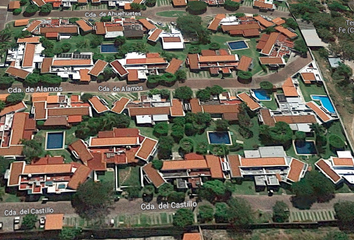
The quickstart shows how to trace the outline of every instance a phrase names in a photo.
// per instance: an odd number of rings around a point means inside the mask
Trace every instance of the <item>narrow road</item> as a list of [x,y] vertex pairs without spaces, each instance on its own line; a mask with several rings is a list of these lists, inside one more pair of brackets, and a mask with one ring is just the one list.
[[4,28],[6,23],[12,20],[11,15],[12,17],[12,13],[8,12],[7,9],[8,4],[10,0],[1,0],[0,3],[0,30]]

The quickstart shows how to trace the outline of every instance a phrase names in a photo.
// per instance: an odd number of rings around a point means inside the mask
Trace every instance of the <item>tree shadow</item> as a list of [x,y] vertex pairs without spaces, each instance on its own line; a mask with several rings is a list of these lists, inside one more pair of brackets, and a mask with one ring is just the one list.
[[313,197],[306,198],[293,196],[291,198],[292,205],[296,208],[300,209],[301,210],[306,210],[310,209],[312,205],[316,202],[316,197],[313,196]]

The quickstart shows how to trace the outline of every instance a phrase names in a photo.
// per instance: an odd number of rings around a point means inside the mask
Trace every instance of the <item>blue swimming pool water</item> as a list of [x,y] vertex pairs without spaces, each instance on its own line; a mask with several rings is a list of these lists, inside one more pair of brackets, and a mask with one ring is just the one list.
[[46,148],[49,149],[61,149],[63,148],[63,144],[64,134],[63,132],[57,132],[55,133],[48,133],[47,136],[47,143]]
[[335,110],[330,100],[327,96],[317,96],[313,95],[311,96],[313,100],[320,100],[320,101],[323,106],[324,107],[329,111],[327,112],[334,113],[335,113]]
[[211,144],[231,144],[231,140],[229,135],[228,132],[208,132],[208,134],[209,140]]
[[267,101],[271,100],[271,97],[267,94],[266,90],[262,90],[262,89],[260,90],[253,90],[254,93],[257,98],[261,101]]
[[231,50],[236,50],[248,48],[247,43],[246,45],[245,41],[236,41],[234,42],[228,42],[228,44]]
[[300,154],[317,154],[317,149],[316,151],[315,143],[312,141],[307,141],[304,143],[298,142],[300,141],[295,141],[295,145],[297,153]]
[[105,45],[101,45],[101,52],[104,53],[114,53],[118,51],[118,48],[113,44],[103,44]]

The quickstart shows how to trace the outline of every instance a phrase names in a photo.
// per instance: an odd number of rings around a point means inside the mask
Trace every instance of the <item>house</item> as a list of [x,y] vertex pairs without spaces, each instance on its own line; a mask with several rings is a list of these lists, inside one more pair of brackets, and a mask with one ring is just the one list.
[[159,171],[154,168],[153,169],[152,163],[149,163],[142,167],[142,169],[145,174],[144,176],[146,181],[149,183],[151,183],[157,188],[159,188],[161,186],[165,183],[166,183],[165,179],[163,178],[159,172]]
[[258,16],[254,16],[254,19],[258,21],[260,25],[264,27],[265,28],[271,27],[275,25],[275,23],[269,21],[263,17],[259,15]]
[[[96,22],[95,25],[95,30],[97,35],[105,35],[103,36],[107,39],[115,38],[119,36],[124,36],[124,29],[123,25],[124,21],[123,18],[121,21],[113,22]],[[140,27],[141,29],[141,25],[139,24]]]
[[334,118],[333,118],[322,109],[323,107],[318,105],[313,101],[309,102],[307,102],[306,105],[308,107],[314,112],[323,123],[326,123],[334,120]]
[[5,174],[5,179],[7,179],[7,187],[16,187],[20,191],[25,191],[29,194],[41,194],[45,193],[52,194],[59,194],[69,192],[75,192],[80,184],[85,182],[89,178],[91,173],[91,169],[79,163],[63,163],[64,159],[59,156],[59,161],[55,159],[53,163],[49,160],[45,161],[40,160],[36,163],[28,165],[23,161],[17,161],[12,163],[9,170]]
[[162,48],[165,50],[170,50],[183,49],[185,48],[184,41],[183,37],[181,32],[174,28],[170,28],[171,32],[163,32],[160,34],[160,38],[162,43]]
[[21,8],[20,1],[10,1],[8,5],[8,10],[11,10],[9,11]]
[[278,26],[283,24],[287,22],[283,19],[279,17],[276,18],[271,21]]
[[259,60],[262,65],[266,65],[273,68],[277,68],[281,66],[284,66],[285,64],[285,62],[283,58],[281,57],[259,57]]
[[48,231],[53,231],[62,230],[63,226],[64,216],[64,214],[49,214],[45,216],[45,223],[44,230]]
[[172,74],[175,74],[178,69],[180,68],[183,63],[183,61],[175,58],[173,58],[168,65],[165,71]]
[[253,7],[256,8],[257,8],[263,11],[269,11],[267,10],[273,11],[277,8],[276,7],[273,3],[273,0],[254,0],[253,3]]
[[259,52],[263,55],[265,55],[271,57],[282,57],[288,55],[290,55],[291,50],[294,46],[294,42],[283,34],[277,32],[273,32],[269,34],[263,34],[260,39],[259,38],[256,48],[261,51]]
[[30,23],[25,30],[29,31],[30,32],[35,35],[55,36],[53,35],[55,34],[60,39],[66,39],[70,38],[71,35],[78,35],[79,33],[79,28],[77,24],[74,24],[70,23],[68,19],[44,19],[42,20],[36,20]]
[[176,7],[183,7],[187,6],[187,1],[185,0],[173,0],[172,3],[173,6]]
[[252,65],[253,59],[250,57],[243,55],[240,60],[238,65],[236,69],[240,71],[249,71],[252,67]]
[[97,96],[93,96],[92,98],[88,100],[92,107],[96,112],[96,113],[100,114],[106,112],[110,110],[107,106],[107,103],[102,99]]
[[282,26],[276,26],[275,29],[276,30],[283,34],[290,39],[292,39],[292,40],[296,38],[297,38],[297,34],[292,31],[288,30],[290,29],[285,28]]
[[300,70],[299,73],[300,76],[304,83],[307,85],[307,84],[320,83],[323,81],[320,74],[319,69],[315,61],[313,61],[307,65]]
[[79,20],[75,22],[77,23],[76,24],[80,27],[80,29],[83,33],[87,33],[92,31],[93,29],[94,28],[90,25],[92,24],[90,24],[84,20]]
[[15,20],[14,25],[16,27],[23,26],[27,26],[29,23],[29,19],[18,19],[20,20]]
[[246,93],[244,92],[245,93],[238,94],[237,97],[247,104],[248,107],[253,111],[254,111],[260,108],[261,106],[252,98]]
[[183,235],[183,239],[181,240],[202,240],[202,238],[201,233],[184,233]]
[[211,22],[209,23],[208,28],[209,30],[213,31],[217,31],[217,30],[222,19],[223,19],[227,16],[224,14],[217,14]]
[[97,60],[92,68],[88,73],[90,75],[95,76],[93,77],[97,77],[102,73],[103,73],[104,70],[108,64],[108,63],[104,61],[99,59],[100,60]]
[[315,166],[328,178],[335,184],[337,184],[343,181],[343,179],[348,183],[352,185],[353,183],[354,185],[354,166],[353,157],[350,151],[337,151],[337,157],[332,156],[328,159],[327,160],[321,159],[315,163]]

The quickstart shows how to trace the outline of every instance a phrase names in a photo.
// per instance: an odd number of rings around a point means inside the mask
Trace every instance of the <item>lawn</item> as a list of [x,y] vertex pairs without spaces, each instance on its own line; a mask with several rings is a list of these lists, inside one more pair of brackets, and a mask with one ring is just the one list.
[[115,172],[113,171],[105,171],[104,174],[102,174],[98,175],[98,180],[104,184],[112,184],[112,188],[115,188]]
[[258,148],[261,144],[259,140],[259,125],[257,117],[254,117],[251,121],[253,125],[250,129],[253,133],[253,135],[251,138],[247,139],[243,138],[239,133],[239,125],[234,124],[229,127],[230,130],[233,134],[234,141],[237,140],[243,141],[244,142],[243,147],[245,150],[258,149]]
[[136,186],[140,186],[140,168],[138,167],[124,167],[124,166],[119,168],[119,180],[120,186],[131,186],[129,187]]
[[184,11],[162,11],[164,12],[160,12],[156,13],[157,16],[168,17],[179,17],[184,15],[185,14],[187,13]]
[[304,98],[306,102],[312,101],[311,95],[327,95],[323,86],[318,86],[315,84],[309,84],[305,85],[303,81],[302,81],[299,76],[298,80],[301,91]]
[[278,107],[278,106],[275,99],[274,95],[272,95],[272,97],[270,101],[261,101],[261,104],[267,108],[272,110],[276,110]]

